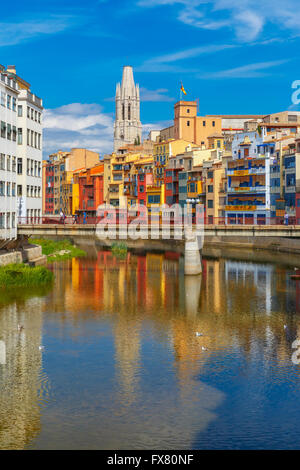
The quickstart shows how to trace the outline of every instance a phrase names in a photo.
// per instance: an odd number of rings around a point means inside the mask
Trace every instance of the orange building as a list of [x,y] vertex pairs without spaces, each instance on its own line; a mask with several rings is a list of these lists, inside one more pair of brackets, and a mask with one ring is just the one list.
[[208,138],[213,134],[222,134],[222,119],[218,117],[201,116],[197,116],[197,101],[179,101],[174,106],[174,139],[182,139],[200,146],[205,146],[207,149],[209,144]]
[[80,214],[86,213],[88,217],[96,217],[97,209],[99,205],[103,204],[103,187],[104,169],[104,165],[105,164],[101,163],[89,169],[81,171],[77,174],[78,178],[79,190],[79,207],[77,211]]

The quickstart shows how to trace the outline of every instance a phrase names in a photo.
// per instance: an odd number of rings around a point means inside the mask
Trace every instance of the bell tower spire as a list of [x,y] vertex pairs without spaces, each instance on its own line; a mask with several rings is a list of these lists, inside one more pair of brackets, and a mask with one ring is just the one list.
[[116,91],[116,96],[115,100],[116,104],[116,111],[114,127],[114,151],[117,152],[119,148],[127,144],[132,144],[137,141],[141,142],[142,126],[140,119],[140,101],[139,86],[135,85],[132,67],[124,65],[123,70],[122,82],[117,84]]

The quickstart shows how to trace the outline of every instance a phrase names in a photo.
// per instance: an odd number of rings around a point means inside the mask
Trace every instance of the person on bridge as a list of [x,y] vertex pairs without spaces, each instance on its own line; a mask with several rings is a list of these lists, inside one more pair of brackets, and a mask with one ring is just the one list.
[[78,220],[78,215],[76,212],[74,216],[73,224],[77,224]]
[[83,224],[87,224],[87,215],[85,211],[83,214]]
[[285,213],[284,218],[284,224],[287,225],[289,224],[289,217],[288,213]]

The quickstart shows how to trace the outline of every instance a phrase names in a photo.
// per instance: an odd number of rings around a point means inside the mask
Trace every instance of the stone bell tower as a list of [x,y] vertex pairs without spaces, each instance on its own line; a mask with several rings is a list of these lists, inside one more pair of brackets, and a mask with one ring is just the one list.
[[133,70],[131,66],[124,66],[123,71],[122,84],[118,83],[116,89],[116,111],[114,127],[114,151],[117,152],[119,148],[128,144],[141,143],[142,126],[140,119],[140,100],[139,85],[134,84]]

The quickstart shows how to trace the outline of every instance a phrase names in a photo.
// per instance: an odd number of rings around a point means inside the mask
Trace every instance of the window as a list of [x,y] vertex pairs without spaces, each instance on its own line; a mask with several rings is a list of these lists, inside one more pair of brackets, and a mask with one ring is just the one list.
[[1,170],[5,170],[5,154],[1,154],[0,157],[0,168]]
[[10,196],[11,194],[11,186],[10,182],[7,182],[7,196]]
[[7,95],[7,108],[10,109],[11,109],[11,96],[9,95]]
[[206,125],[206,121],[203,121],[203,127],[207,126]]
[[22,174],[22,158],[18,158],[17,161],[17,174],[20,175]]
[[22,145],[23,141],[22,128],[18,128],[18,145]]
[[12,102],[12,110],[15,111],[16,111],[16,99],[17,98],[13,97]]
[[208,208],[213,208],[213,200],[208,200]]
[[1,91],[1,105],[5,107],[5,92]]
[[18,105],[18,117],[22,117],[23,115],[23,106],[22,105]]
[[5,194],[5,183],[4,181],[0,181],[0,196],[4,196]]
[[16,172],[16,157],[12,157],[12,172]]
[[7,171],[11,171],[11,158],[8,154],[7,159],[7,163],[6,167]]
[[215,121],[212,121],[212,126],[215,127]]
[[208,185],[208,193],[213,193],[213,185]]
[[187,109],[187,113],[190,113],[190,109]]
[[211,179],[213,178],[213,172],[212,171],[208,171],[207,176],[210,180]]
[[12,134],[12,129],[11,124],[7,124],[7,139],[10,140],[11,140]]
[[17,188],[17,195],[18,197],[22,196],[22,185],[18,185]]
[[2,138],[6,138],[6,123],[3,121],[1,121],[1,136]]
[[187,124],[187,126],[190,126],[190,121],[188,119]]
[[27,118],[30,118],[30,109],[31,108],[27,107]]

